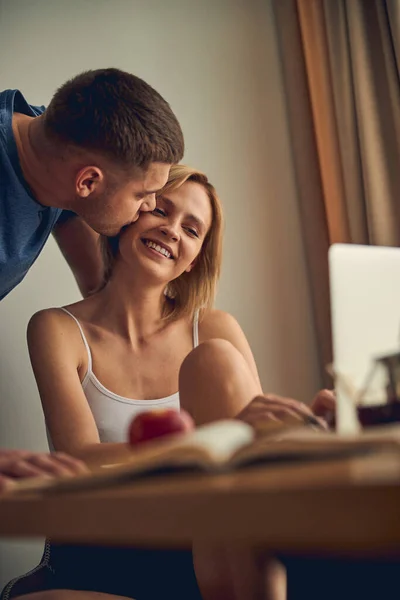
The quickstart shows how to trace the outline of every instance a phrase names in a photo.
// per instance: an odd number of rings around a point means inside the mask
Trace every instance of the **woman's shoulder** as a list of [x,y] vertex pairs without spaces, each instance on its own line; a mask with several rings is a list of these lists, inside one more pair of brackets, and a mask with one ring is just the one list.
[[55,337],[59,338],[63,337],[65,342],[65,337],[69,340],[70,336],[76,337],[76,331],[77,327],[70,314],[68,314],[62,307],[54,307],[52,308],[43,309],[35,313],[30,319],[28,325],[27,332],[28,344],[31,340],[38,339],[43,341]]
[[64,307],[53,307],[49,308],[43,309],[33,314],[29,322],[29,326],[46,326],[53,327],[61,323],[67,322],[67,319],[71,321],[71,318],[64,309]]
[[78,327],[70,315],[60,308],[48,308],[35,313],[29,321],[27,332],[27,342],[32,365],[36,374],[47,368],[51,365],[58,369],[86,367],[87,363],[87,353]]
[[80,320],[85,320],[85,316],[90,306],[89,299],[85,299],[60,307],[54,307],[43,309],[35,313],[30,319],[28,327],[55,328],[61,327],[62,328],[70,328],[72,325],[72,330],[75,330],[76,326],[73,319]]
[[202,342],[203,341],[214,338],[230,339],[232,335],[241,330],[240,326],[234,316],[227,312],[217,309],[208,309],[200,312],[199,319],[199,334]]
[[53,307],[49,308],[43,309],[33,314],[29,321],[28,327],[38,327],[49,326],[51,327],[63,321],[66,314],[61,307]]

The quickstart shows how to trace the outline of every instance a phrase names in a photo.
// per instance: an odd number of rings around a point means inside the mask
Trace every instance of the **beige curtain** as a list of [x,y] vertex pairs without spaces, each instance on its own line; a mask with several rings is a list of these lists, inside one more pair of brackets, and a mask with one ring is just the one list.
[[399,246],[400,239],[400,0],[275,0],[274,5],[280,48],[293,153],[293,162],[297,180],[299,202],[321,360],[321,370],[331,359],[331,345],[327,251],[330,243],[341,242]]

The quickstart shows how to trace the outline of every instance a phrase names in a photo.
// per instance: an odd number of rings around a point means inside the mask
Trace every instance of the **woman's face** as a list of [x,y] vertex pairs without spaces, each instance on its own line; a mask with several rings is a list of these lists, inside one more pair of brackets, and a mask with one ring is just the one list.
[[211,225],[212,217],[212,210],[210,200],[204,188],[201,184],[191,181],[187,181],[177,189],[160,195],[157,199],[156,207],[154,211],[141,214],[139,220],[123,231],[120,238],[119,247],[121,259],[133,266],[139,264],[166,283],[170,282],[180,276],[183,272],[191,270],[197,257],[201,250],[203,242]]

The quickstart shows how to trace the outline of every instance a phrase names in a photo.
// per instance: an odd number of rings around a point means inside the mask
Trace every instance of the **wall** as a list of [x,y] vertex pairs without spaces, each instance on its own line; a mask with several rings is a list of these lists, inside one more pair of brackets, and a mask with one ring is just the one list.
[[[59,83],[85,69],[113,66],[128,70],[146,79],[170,102],[184,129],[187,149],[184,161],[204,170],[215,184],[224,202],[226,217],[225,261],[218,299],[218,306],[233,313],[239,320],[253,348],[265,390],[290,395],[307,402],[319,387],[314,340],[300,233],[276,38],[270,0],[145,0],[68,0],[0,0],[0,88],[19,88],[32,104],[46,104]],[[33,312],[45,307],[66,304],[78,298],[77,288],[52,238],[24,282],[0,304],[0,446],[41,449],[46,447],[42,413],[28,359],[25,338],[26,325]],[[0,544],[0,585],[35,564],[41,553],[42,543],[4,543]]]

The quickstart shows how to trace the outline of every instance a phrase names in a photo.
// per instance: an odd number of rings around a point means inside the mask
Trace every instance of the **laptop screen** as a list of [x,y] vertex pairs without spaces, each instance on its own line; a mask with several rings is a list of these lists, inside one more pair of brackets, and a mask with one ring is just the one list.
[[[353,433],[359,429],[354,403],[354,399],[364,387],[377,357],[400,351],[400,248],[336,244],[330,248],[329,255],[330,286],[332,317],[333,353],[334,359],[333,368],[336,375],[337,413],[337,430],[343,433]],[[363,400],[363,404],[380,404],[386,402],[386,371],[382,368],[377,368]]]

